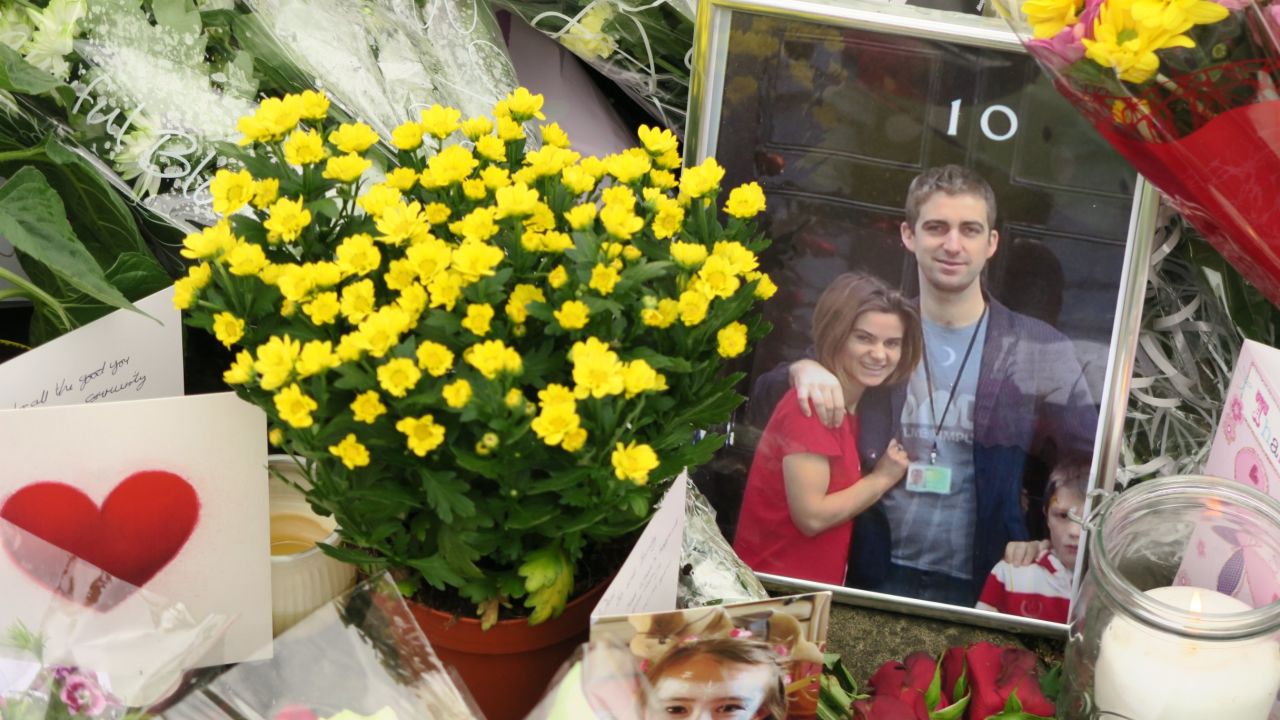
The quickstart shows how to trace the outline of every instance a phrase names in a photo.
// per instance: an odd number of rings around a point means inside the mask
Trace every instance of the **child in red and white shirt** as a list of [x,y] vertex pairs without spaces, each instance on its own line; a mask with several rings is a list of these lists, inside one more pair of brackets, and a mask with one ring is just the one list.
[[1049,547],[1035,562],[1018,567],[1002,560],[995,565],[985,584],[976,607],[1008,614],[1061,623],[1067,622],[1071,596],[1073,574],[1080,542],[1081,526],[1075,519],[1082,515],[1089,474],[1089,462],[1081,460],[1059,463],[1050,475],[1045,494],[1045,511],[1050,534]]

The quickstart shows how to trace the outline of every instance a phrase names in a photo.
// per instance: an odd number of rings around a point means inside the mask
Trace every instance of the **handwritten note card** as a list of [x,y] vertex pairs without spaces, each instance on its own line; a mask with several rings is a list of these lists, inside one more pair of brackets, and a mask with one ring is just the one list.
[[679,567],[684,531],[686,495],[689,481],[687,474],[683,472],[674,482],[614,580],[604,594],[592,614],[593,619],[604,616],[675,610]]
[[125,310],[116,311],[0,365],[0,409],[17,409],[178,396],[183,395],[183,368],[179,313],[173,308],[173,290],[171,286],[134,304],[147,315]]

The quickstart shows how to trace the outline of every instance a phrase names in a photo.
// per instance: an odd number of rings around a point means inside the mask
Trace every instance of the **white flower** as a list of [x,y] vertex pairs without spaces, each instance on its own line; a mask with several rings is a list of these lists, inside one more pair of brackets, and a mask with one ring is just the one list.
[[26,61],[64,81],[69,78],[70,66],[65,57],[72,51],[79,21],[84,17],[86,10],[84,0],[52,0],[43,11],[27,10],[35,30],[21,49]]
[[113,163],[122,180],[132,183],[135,194],[139,197],[147,197],[159,191],[162,176],[155,166],[154,156],[160,145],[162,139],[151,125],[144,120],[135,119],[134,129],[119,140],[117,151],[111,157]]
[[0,43],[5,45],[15,50],[19,50],[32,34],[32,28],[27,19],[27,13],[20,7],[12,6],[0,10]]

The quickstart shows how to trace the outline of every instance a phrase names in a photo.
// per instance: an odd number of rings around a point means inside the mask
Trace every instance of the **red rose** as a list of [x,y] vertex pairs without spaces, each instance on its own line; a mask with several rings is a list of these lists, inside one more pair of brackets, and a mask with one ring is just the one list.
[[1055,705],[1042,694],[1037,677],[1037,657],[1031,651],[1019,648],[1001,647],[985,642],[970,645],[965,655],[968,668],[968,683],[971,696],[967,717],[971,720],[983,720],[1002,712],[1010,696],[1015,690],[1024,712],[1035,715],[1051,717],[1055,714]]
[[968,691],[968,680],[966,674],[965,654],[967,650],[962,646],[948,648],[944,653],[941,664],[941,693],[943,697],[942,705],[946,706],[964,697]]

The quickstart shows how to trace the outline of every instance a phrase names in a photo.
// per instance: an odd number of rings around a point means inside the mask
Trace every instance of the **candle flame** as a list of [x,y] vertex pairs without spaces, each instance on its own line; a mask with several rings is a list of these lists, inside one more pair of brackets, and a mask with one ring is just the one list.
[[1190,600],[1189,610],[1193,613],[1198,613],[1202,612],[1202,602],[1200,594],[1198,591],[1194,591]]

